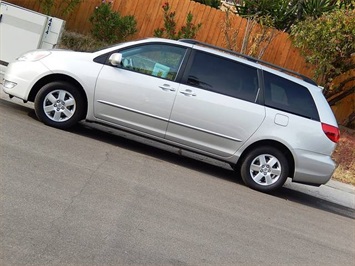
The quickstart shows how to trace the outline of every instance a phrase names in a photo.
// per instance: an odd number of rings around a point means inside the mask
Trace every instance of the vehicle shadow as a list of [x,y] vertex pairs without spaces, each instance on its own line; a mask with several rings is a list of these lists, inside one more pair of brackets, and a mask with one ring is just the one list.
[[[185,167],[234,183],[244,186],[243,181],[235,173],[229,165],[212,159],[173,147],[151,140],[136,136],[126,132],[87,123],[84,122],[73,128],[70,132],[86,137],[98,140],[122,148],[133,151],[165,161]],[[280,190],[268,194],[273,196],[321,210],[353,219],[355,219],[355,210],[345,206],[335,203],[298,191],[284,187],[283,186]]]
[[[145,138],[133,135],[127,132],[85,122],[82,122],[70,130],[72,133],[107,143],[125,149],[136,152],[188,168],[243,186],[244,184],[240,177],[235,174],[231,167],[227,164],[211,159],[207,157],[189,152]],[[269,195],[293,202],[353,219],[355,219],[355,210],[345,206],[335,203],[286,187],[280,189],[270,194]],[[33,119],[38,121],[33,109],[17,105],[16,109],[20,109],[25,112]],[[16,106],[11,104],[12,107]]]
[[325,211],[339,215],[353,219],[355,219],[355,210],[351,208],[319,198],[305,193],[288,188],[282,187],[281,189],[273,193],[274,196],[297,203],[304,205],[321,210]]

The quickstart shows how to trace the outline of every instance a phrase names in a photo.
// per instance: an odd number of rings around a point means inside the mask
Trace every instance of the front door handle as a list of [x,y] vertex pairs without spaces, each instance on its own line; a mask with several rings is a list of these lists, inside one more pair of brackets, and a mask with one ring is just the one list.
[[158,87],[165,91],[175,91],[175,89],[173,88],[171,88],[169,84],[164,84],[161,86]]
[[196,96],[196,94],[191,91],[193,90],[187,89],[184,91],[180,91],[180,93],[185,95],[186,96]]

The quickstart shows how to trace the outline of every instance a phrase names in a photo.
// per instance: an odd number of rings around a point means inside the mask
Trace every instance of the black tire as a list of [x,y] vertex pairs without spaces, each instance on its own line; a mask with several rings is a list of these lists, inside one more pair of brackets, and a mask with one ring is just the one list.
[[240,174],[245,184],[251,188],[259,191],[266,192],[270,192],[278,189],[283,186],[288,176],[289,171],[289,167],[288,162],[284,154],[279,150],[271,146],[262,146],[254,149],[249,152],[244,159],[241,165],[240,170]]
[[67,129],[75,125],[80,120],[84,118],[85,107],[84,99],[80,92],[76,87],[69,83],[60,81],[56,81],[47,84],[40,89],[36,96],[34,105],[36,114],[39,120],[49,126],[62,129]]

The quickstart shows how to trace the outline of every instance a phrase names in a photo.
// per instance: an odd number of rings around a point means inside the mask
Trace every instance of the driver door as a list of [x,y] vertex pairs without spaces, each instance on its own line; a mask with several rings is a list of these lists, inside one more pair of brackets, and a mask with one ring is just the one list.
[[186,53],[186,48],[182,47],[158,43],[154,44],[145,44],[131,47],[118,51],[122,56],[121,64],[117,67],[110,65],[105,65],[102,69],[98,77],[95,93],[94,106],[94,113],[97,118],[107,123],[132,130],[145,133],[159,137],[164,138],[172,108],[179,85],[175,80],[178,71]]

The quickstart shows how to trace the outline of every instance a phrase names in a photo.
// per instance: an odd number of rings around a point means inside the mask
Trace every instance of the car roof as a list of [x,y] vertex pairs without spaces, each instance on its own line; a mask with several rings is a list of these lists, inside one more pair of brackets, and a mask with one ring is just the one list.
[[302,84],[307,85],[311,84],[316,87],[318,86],[315,81],[299,73],[259,59],[243,54],[230,50],[192,39],[186,39],[174,40],[162,38],[152,37],[139,40],[121,43],[117,45],[109,47],[97,52],[109,52],[114,50],[118,48],[118,46],[122,47],[145,43],[156,42],[178,45],[196,49],[225,57],[239,61],[257,68],[262,69],[289,79]]

